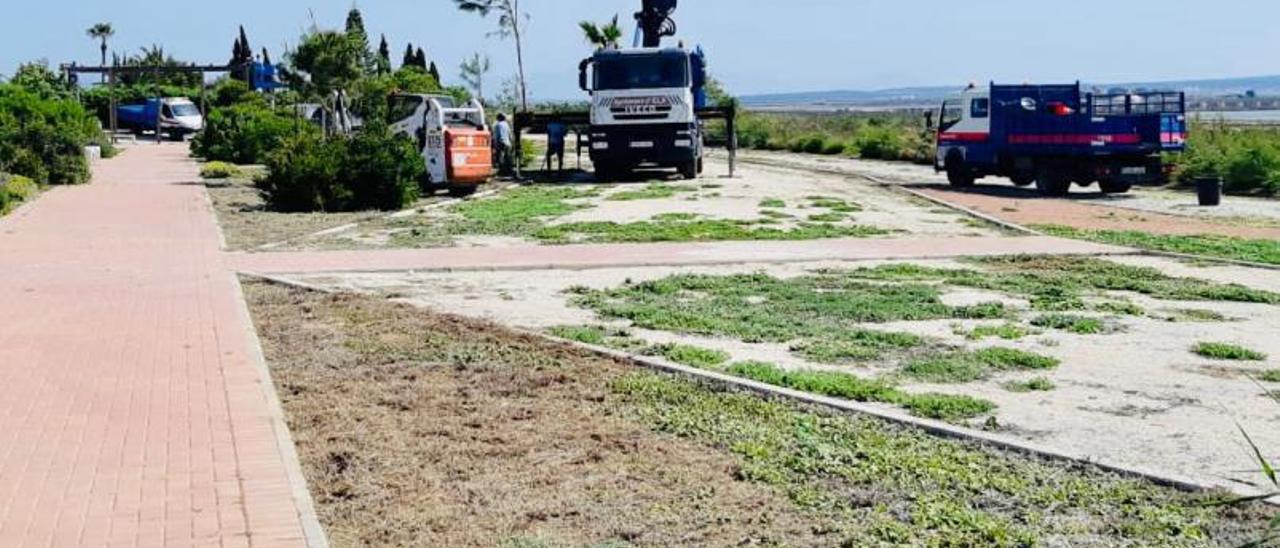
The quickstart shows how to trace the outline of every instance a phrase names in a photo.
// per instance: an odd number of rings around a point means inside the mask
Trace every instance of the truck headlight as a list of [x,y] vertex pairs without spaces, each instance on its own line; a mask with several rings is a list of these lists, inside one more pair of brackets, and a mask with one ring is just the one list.
[[591,147],[595,150],[608,150],[609,146],[608,142],[593,142]]
[[692,147],[692,141],[688,139],[678,139],[674,141],[674,146],[682,148],[688,148]]

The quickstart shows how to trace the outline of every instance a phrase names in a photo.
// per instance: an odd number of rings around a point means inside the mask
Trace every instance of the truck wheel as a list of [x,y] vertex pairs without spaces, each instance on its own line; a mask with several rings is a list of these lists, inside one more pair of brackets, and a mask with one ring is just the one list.
[[964,160],[954,157],[949,159],[946,164],[946,170],[948,181],[953,187],[962,188],[972,187],[975,182],[975,176],[964,164]]
[[608,164],[596,164],[594,171],[596,182],[600,183],[607,182],[615,182],[618,178],[618,169]]
[[476,193],[478,186],[476,185],[449,185],[447,191],[450,197],[461,198],[470,196]]
[[1028,186],[1036,182],[1036,175],[1033,173],[1014,173],[1010,178],[1013,184],[1020,187]]
[[1132,184],[1130,183],[1104,179],[1100,181],[1100,190],[1105,194],[1122,194],[1127,193],[1132,189]]
[[1061,173],[1051,169],[1043,169],[1037,174],[1036,181],[1037,189],[1042,196],[1051,197],[1061,197],[1069,195],[1071,181]]
[[697,172],[700,176],[704,171],[704,159],[700,157],[697,161]]
[[688,180],[697,179],[699,171],[699,160],[691,160],[680,167],[679,171],[683,178]]

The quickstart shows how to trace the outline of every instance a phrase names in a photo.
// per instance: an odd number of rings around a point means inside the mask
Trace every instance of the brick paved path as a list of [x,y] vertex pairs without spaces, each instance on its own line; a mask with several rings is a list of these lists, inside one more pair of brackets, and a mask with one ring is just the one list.
[[288,438],[233,274],[221,264],[220,237],[202,187],[183,183],[197,179],[184,146],[138,146],[96,168],[94,184],[53,190],[14,216],[0,220],[0,546],[302,546],[317,529]]

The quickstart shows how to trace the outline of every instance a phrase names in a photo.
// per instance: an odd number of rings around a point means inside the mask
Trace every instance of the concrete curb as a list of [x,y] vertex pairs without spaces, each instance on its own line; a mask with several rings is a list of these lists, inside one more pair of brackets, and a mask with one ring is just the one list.
[[328,539],[316,513],[315,507],[287,421],[280,398],[266,359],[237,273],[229,272],[237,301],[237,312],[245,326],[245,336],[249,338],[250,358],[261,381],[276,444],[282,458],[294,503],[308,548],[329,548]]
[[[599,356],[646,369],[679,376],[725,389],[748,392],[763,396],[822,408],[841,413],[868,416],[942,437],[976,444],[987,447],[1055,462],[1088,466],[1124,477],[1138,479],[1188,492],[1203,492],[1226,489],[1225,487],[1206,484],[1183,476],[1096,460],[1084,455],[1073,454],[1033,443],[928,419],[923,419],[904,413],[861,403],[812,394],[766,384],[742,378],[685,366],[650,357],[636,355],[558,338],[541,332],[503,326],[515,332],[587,351]],[[324,294],[337,294],[341,292],[276,276],[242,273],[269,283]],[[1250,491],[1240,491],[1242,495],[1258,494]]]

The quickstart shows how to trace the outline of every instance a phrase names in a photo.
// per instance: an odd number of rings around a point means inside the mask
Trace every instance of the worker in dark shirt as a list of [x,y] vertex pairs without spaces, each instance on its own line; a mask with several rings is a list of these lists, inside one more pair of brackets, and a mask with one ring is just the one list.
[[548,140],[547,149],[544,165],[544,170],[551,171],[553,163],[553,158],[558,159],[557,173],[562,172],[564,168],[565,145],[568,129],[566,124],[559,122],[550,122],[547,127]]

